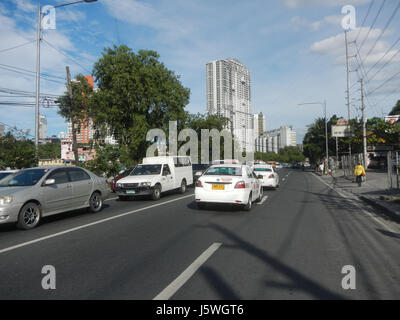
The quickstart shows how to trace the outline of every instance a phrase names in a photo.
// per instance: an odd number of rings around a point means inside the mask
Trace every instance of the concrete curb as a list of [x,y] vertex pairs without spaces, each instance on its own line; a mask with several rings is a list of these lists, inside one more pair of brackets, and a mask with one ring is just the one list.
[[[384,214],[390,217],[399,222],[400,222],[400,204],[399,206],[399,210],[397,210],[393,208],[385,202],[381,200],[377,199],[374,199],[367,196],[361,195],[358,194],[350,191],[350,192],[364,202],[370,205]],[[331,175],[330,176],[333,181],[334,188],[336,188],[342,191],[343,192],[349,192],[348,190],[344,190],[341,188],[336,186],[336,179],[338,178]]]
[[389,207],[385,202],[380,200],[374,199],[372,199],[369,197],[361,195],[357,195],[358,197],[366,203],[370,205],[384,213],[388,216],[396,220],[396,221],[400,221],[400,211]]

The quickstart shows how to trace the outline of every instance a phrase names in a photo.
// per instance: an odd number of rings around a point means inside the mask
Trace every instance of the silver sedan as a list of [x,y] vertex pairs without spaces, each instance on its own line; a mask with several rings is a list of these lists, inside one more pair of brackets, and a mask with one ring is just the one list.
[[4,178],[0,180],[0,223],[13,222],[17,223],[17,227],[21,229],[32,229],[37,225],[42,217],[82,208],[89,208],[91,212],[99,212],[102,208],[103,200],[109,193],[105,179],[97,176],[90,171],[77,167],[41,167],[25,169]]

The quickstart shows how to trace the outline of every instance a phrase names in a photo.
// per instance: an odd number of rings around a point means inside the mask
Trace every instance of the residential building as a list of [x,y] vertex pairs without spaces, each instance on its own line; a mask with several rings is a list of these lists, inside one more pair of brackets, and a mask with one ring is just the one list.
[[254,128],[255,136],[256,138],[264,132],[266,131],[266,123],[265,118],[262,112],[258,113],[260,114],[254,114],[253,126]]
[[39,115],[39,140],[44,141],[46,139],[47,135],[47,120],[45,116],[43,115]]
[[253,115],[251,113],[251,107],[250,72],[241,62],[236,59],[229,58],[229,59],[216,60],[206,64],[206,91],[207,110],[209,114],[213,114],[223,116],[231,120],[228,127],[241,146],[241,149],[250,152],[254,151]]
[[278,153],[280,149],[290,146],[296,146],[296,133],[291,126],[281,126],[281,128],[268,131],[264,131],[260,136],[255,139],[255,150],[258,152],[265,152],[263,153],[269,152]]

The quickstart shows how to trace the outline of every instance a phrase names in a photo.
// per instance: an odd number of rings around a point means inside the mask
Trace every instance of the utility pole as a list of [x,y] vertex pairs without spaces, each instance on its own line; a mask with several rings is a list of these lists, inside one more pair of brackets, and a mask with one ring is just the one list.
[[72,136],[72,149],[74,153],[75,163],[78,163],[78,157],[77,142],[75,124],[75,119],[73,111],[73,96],[71,80],[69,66],[66,66],[67,80],[68,92],[70,100],[70,117]]
[[40,53],[41,31],[41,8],[39,3],[38,7],[38,11],[37,34],[37,39],[36,43],[37,45],[36,68],[36,86],[35,109],[35,164],[38,165],[39,157],[38,147],[39,143],[39,107],[40,85]]
[[325,129],[326,151],[327,169],[329,169],[329,157],[328,140],[328,133],[327,122],[328,124],[327,115],[326,100],[324,100],[324,109],[325,125]]
[[361,81],[361,102],[362,116],[363,136],[363,157],[365,170],[367,167],[367,149],[366,130],[366,117],[364,99],[364,82],[362,78]]
[[[349,126],[350,124],[350,120],[351,116],[350,111],[350,94],[349,89],[349,62],[348,45],[347,30],[345,30],[345,39],[346,57],[346,74],[347,100],[348,116]],[[351,158],[351,143],[349,143],[349,155]]]

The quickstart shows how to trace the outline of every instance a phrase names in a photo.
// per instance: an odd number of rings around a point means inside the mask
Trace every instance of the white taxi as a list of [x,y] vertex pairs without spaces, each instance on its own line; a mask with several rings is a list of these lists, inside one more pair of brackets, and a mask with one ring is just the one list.
[[261,182],[263,187],[278,188],[279,186],[279,177],[278,173],[274,170],[273,166],[264,164],[266,165],[258,164],[260,165],[255,165],[253,168],[254,173],[258,177],[262,176],[262,179],[260,179]]
[[234,204],[243,206],[245,211],[250,211],[252,206],[252,202],[261,200],[263,196],[263,191],[261,182],[249,166],[237,164],[222,164],[220,165],[214,165],[207,169],[201,177],[197,181],[195,185],[195,200],[199,209],[203,208],[208,203],[213,203]]

